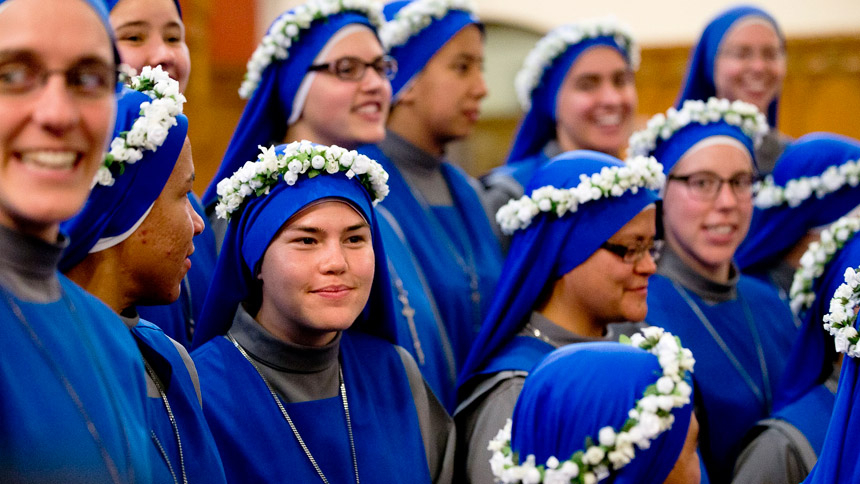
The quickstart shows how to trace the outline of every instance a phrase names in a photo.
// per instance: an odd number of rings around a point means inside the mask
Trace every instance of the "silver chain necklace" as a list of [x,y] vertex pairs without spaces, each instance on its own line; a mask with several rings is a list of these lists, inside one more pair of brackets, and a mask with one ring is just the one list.
[[[183,484],[188,484],[180,435],[177,423],[168,400],[163,386],[149,363],[144,359],[144,365],[147,372],[154,383],[159,393],[165,408],[174,433],[178,449],[180,470]],[[162,446],[154,431],[151,430],[151,435],[163,457],[173,478],[175,484],[179,484],[176,474],[166,452]]]
[[[310,451],[274,389],[258,367],[244,349],[232,335],[228,334],[228,338],[243,356],[254,368],[265,384],[284,418],[290,427],[299,444],[320,478],[326,484],[330,483],[324,474]],[[347,398],[346,389],[343,377],[342,366],[339,366],[339,376],[340,394],[345,415],[346,422],[351,453],[355,475],[355,483],[360,484],[356,453]]]

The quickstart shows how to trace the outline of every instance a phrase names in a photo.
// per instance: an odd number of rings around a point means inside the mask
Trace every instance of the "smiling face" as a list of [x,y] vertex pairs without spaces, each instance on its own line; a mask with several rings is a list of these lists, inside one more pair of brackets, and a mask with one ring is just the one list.
[[[683,181],[671,179],[667,182],[663,199],[663,222],[666,240],[674,252],[689,266],[702,275],[716,281],[727,281],[732,259],[737,248],[746,236],[750,223],[753,209],[751,196],[737,196],[728,183],[723,183],[713,200],[703,200],[692,195],[690,188]],[[749,153],[736,145],[715,144],[695,150],[683,156],[672,170],[672,175],[681,177],[700,172],[711,172],[724,179],[728,179],[740,175],[753,173],[753,165]]]
[[116,33],[118,47],[123,62],[129,65],[139,73],[144,66],[161,66],[171,77],[180,83],[180,91],[184,92],[187,86],[191,67],[189,50],[185,40],[185,28],[173,0],[120,0],[110,13],[110,21]]
[[283,340],[308,346],[321,346],[331,341],[338,331],[346,330],[352,325],[367,303],[374,278],[375,262],[371,230],[364,218],[349,204],[339,201],[325,201],[307,207],[291,217],[272,241],[264,254],[258,277],[262,282],[262,303],[256,318],[265,329]]
[[[642,259],[633,264],[625,263],[621,257],[600,247],[587,259],[556,281],[546,303],[539,311],[553,322],[577,334],[592,337],[603,337],[607,323],[644,320],[647,312],[647,296],[648,278],[657,270],[654,260],[646,253]],[[632,247],[651,244],[656,234],[656,208],[650,207],[639,213],[610,238],[607,242]]]
[[483,34],[476,25],[468,25],[451,38],[430,60],[422,70],[403,91],[392,114],[391,129],[401,134],[408,140],[425,151],[434,154],[441,154],[448,142],[468,136],[479,119],[481,101],[488,93],[483,73],[484,53]]
[[[5,3],[0,11],[0,146],[0,224],[51,241],[56,241],[58,223],[71,217],[81,208],[88,195],[94,175],[101,161],[115,115],[115,101],[112,84],[103,89],[90,90],[88,82],[112,72],[115,67],[109,36],[97,15],[85,2],[77,0],[13,0]],[[52,73],[28,89],[20,86],[27,76],[39,70]],[[65,77],[74,77],[75,85],[68,86]]]
[[164,188],[154,203],[150,212],[135,232],[118,246],[122,252],[123,273],[129,280],[129,294],[134,303],[139,305],[172,303],[179,297],[182,280],[191,266],[190,256],[194,250],[193,237],[201,233],[203,229],[203,220],[194,209],[187,196],[193,188],[194,172],[190,143],[187,138],[173,170]]
[[[391,92],[390,82],[373,69],[368,67],[360,80],[343,80],[328,71],[318,71],[313,80],[299,119],[288,128],[286,141],[308,140],[325,145],[336,145],[349,149],[353,149],[363,144],[380,142],[385,136],[385,124],[390,104]],[[370,29],[360,28],[337,41],[328,51],[319,64],[330,63],[344,57],[354,57],[368,63],[380,58],[384,53],[378,40]]]
[[617,156],[625,146],[632,132],[637,100],[633,71],[618,51],[608,46],[598,46],[587,50],[579,56],[566,75],[557,96],[556,115],[556,137],[563,151],[579,149],[589,149]]
[[780,93],[786,72],[786,60],[783,45],[776,31],[770,23],[757,17],[750,17],[736,23],[723,38],[714,66],[714,81],[717,97],[748,102],[757,106],[761,112],[766,113],[769,105]]

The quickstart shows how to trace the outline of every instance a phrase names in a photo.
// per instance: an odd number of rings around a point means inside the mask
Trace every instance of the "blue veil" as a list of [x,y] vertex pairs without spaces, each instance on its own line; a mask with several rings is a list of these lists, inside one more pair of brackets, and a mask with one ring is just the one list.
[[[107,5],[109,10],[113,11],[114,7],[122,0],[106,0]],[[181,20],[182,17],[182,11],[181,6],[179,0],[173,0],[173,2],[177,10]]]
[[[163,144],[155,151],[144,151],[142,159],[132,164],[126,164],[122,175],[114,173],[115,183],[110,186],[95,185],[81,212],[71,219],[61,224],[60,228],[70,239],[59,264],[59,269],[64,272],[79,264],[96,245],[117,244],[131,234],[159,196],[172,172],[182,149],[188,129],[188,119],[182,114],[176,116],[177,125],[170,128]],[[140,113],[140,104],[152,101],[148,95],[125,88],[118,98],[117,118],[114,126],[113,137],[130,130]]]
[[[245,107],[218,171],[204,194],[202,201],[207,210],[217,201],[216,185],[218,181],[230,176],[247,161],[256,159],[259,146],[267,146],[283,142],[288,125],[288,119],[293,109],[293,103],[308,69],[332,36],[345,26],[352,24],[364,25],[376,32],[375,28],[369,19],[358,11],[347,10],[312,21],[311,28],[302,30],[299,39],[293,42],[289,49],[289,57],[285,60],[275,60],[263,71],[261,79]],[[277,19],[270,28],[270,32],[278,23]]]
[[[764,270],[776,264],[785,252],[795,245],[809,230],[831,223],[849,212],[860,203],[860,190],[847,184],[837,191],[819,198],[813,194],[797,207],[789,207],[787,203],[766,209],[755,208],[749,233],[736,254],[736,260],[742,271]],[[783,188],[789,180],[820,175],[831,166],[838,166],[850,160],[860,160],[860,142],[843,136],[827,133],[812,133],[799,138],[788,147],[778,161],[772,174],[774,183]]]
[[755,168],[755,160],[753,140],[738,127],[721,120],[720,121],[703,125],[695,122],[691,123],[677,131],[668,139],[658,138],[656,146],[650,154],[656,158],[664,167],[664,173],[669,174],[677,163],[687,152],[691,148],[699,142],[707,138],[715,136],[727,136],[733,138],[743,144],[753,161],[753,165]]
[[[512,433],[512,450],[519,453],[521,462],[529,453],[535,455],[536,463],[545,463],[550,456],[563,460],[569,458],[574,452],[585,449],[587,437],[596,442],[601,427],[610,426],[618,432],[628,418],[628,413],[642,396],[648,386],[655,383],[662,372],[657,357],[643,350],[622,344],[601,342],[569,345],[556,350],[544,359],[527,378],[514,410]],[[637,448],[634,459],[612,476],[611,482],[618,484],[662,484],[672,470],[684,446],[693,409],[692,402],[673,410],[675,421],[671,428],[657,437],[646,451]]]
[[[324,198],[336,198],[347,202],[359,211],[370,224],[376,263],[375,275],[369,301],[364,311],[352,328],[380,337],[392,343],[396,343],[396,331],[391,290],[386,259],[377,220],[377,214],[373,209],[370,195],[357,178],[350,179],[342,172],[334,174],[322,174],[313,178],[303,176],[292,186],[282,182],[273,186],[268,194],[251,198],[240,212],[233,214],[228,227],[213,279],[193,341],[194,348],[217,336],[226,334],[232,324],[238,305],[252,296],[263,257],[270,243],[288,220],[308,204]],[[275,148],[278,154],[283,153],[285,144]]]
[[[488,313],[461,373],[459,385],[462,393],[472,378],[484,371],[489,363],[516,335],[548,286],[587,259],[607,240],[648,205],[658,200],[657,193],[641,187],[636,194],[628,191],[621,196],[581,204],[577,212],[558,217],[554,215],[538,214],[528,227],[515,233]],[[563,188],[576,187],[580,182],[580,176],[595,174],[605,167],[624,166],[619,160],[607,154],[584,150],[563,153],[540,169],[526,188],[526,193],[547,185]]]
[[[698,43],[692,53],[684,85],[676,105],[679,109],[685,100],[691,99],[698,100],[705,100],[716,95],[714,76],[715,61],[719,51],[720,45],[725,35],[737,21],[749,16],[761,17],[771,23],[784,45],[784,36],[775,20],[767,12],[752,6],[736,6],[725,11],[715,17],[706,27]],[[766,115],[771,127],[776,127],[777,113],[779,98],[777,97],[768,107]]]

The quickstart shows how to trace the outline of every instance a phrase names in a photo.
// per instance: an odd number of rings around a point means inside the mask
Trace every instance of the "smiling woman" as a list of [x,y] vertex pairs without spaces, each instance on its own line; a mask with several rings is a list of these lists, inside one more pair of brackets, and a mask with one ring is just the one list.
[[4,335],[0,343],[0,394],[4,395],[0,418],[0,480],[19,482],[149,482],[152,476],[148,456],[151,449],[145,421],[143,368],[136,345],[117,317],[106,307],[55,270],[67,239],[59,233],[59,223],[75,214],[85,202],[102,159],[115,114],[116,53],[105,9],[100,2],[79,0],[0,0],[0,144],[0,313],[0,326]]

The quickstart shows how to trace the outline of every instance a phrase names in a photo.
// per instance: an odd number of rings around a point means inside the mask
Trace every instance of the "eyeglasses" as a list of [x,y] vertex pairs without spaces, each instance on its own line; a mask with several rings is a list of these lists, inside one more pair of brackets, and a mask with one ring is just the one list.
[[758,177],[751,173],[742,173],[727,179],[723,178],[712,172],[706,171],[702,171],[683,176],[669,175],[667,180],[674,181],[679,181],[686,184],[692,196],[700,200],[706,201],[710,201],[715,199],[722,188],[723,183],[728,183],[737,199],[748,199],[752,197],[755,185]]
[[632,246],[628,246],[619,244],[615,244],[607,241],[601,244],[600,248],[604,249],[620,257],[624,263],[631,264],[636,264],[644,258],[647,253],[655,262],[659,259],[663,246],[663,240],[655,240],[647,244],[643,244]]
[[759,58],[768,63],[773,63],[781,60],[785,57],[785,53],[784,49],[771,47],[765,47],[758,49],[746,46],[732,47],[719,50],[718,55],[730,58],[739,61],[744,62]]
[[356,57],[349,56],[340,58],[328,63],[313,65],[308,68],[308,72],[321,71],[326,71],[332,74],[338,78],[345,81],[359,81],[363,78],[367,68],[373,68],[379,76],[383,77],[389,80],[393,79],[397,72],[398,68],[397,61],[391,56],[385,55],[368,62]]
[[66,87],[72,95],[82,98],[100,98],[113,94],[117,80],[117,71],[115,67],[97,60],[83,60],[66,69],[47,69],[37,58],[23,57],[0,62],[0,95],[22,95],[31,93],[45,86],[50,76],[58,74],[64,78]]

